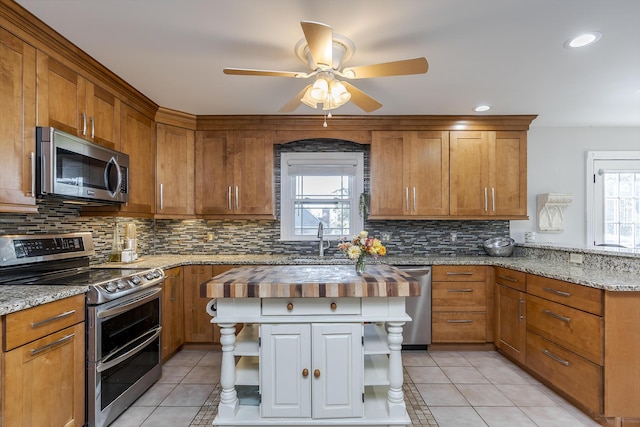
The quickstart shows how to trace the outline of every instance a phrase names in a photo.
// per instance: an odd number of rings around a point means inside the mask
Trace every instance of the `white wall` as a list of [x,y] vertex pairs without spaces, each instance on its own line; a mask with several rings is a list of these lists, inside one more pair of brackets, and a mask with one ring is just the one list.
[[[640,127],[615,127],[548,128],[532,126],[528,133],[528,221],[510,221],[511,237],[518,242],[524,242],[523,232],[536,231],[536,242],[552,242],[574,247],[584,247],[586,243],[586,197],[585,156],[587,151],[622,150],[640,150]],[[544,193],[573,193],[573,202],[564,210],[564,231],[560,233],[544,233],[537,231],[537,194]]]

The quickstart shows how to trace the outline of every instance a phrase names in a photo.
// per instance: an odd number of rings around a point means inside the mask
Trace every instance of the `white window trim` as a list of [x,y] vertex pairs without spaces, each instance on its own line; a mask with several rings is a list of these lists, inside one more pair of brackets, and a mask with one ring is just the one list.
[[[308,236],[298,236],[293,233],[293,207],[291,198],[286,195],[291,195],[291,182],[287,166],[289,161],[304,162],[310,164],[343,164],[348,161],[356,164],[356,173],[354,181],[353,209],[350,210],[350,224],[352,224],[352,234],[356,234],[363,229],[363,219],[359,216],[358,206],[359,196],[364,190],[364,154],[361,152],[324,152],[318,153],[298,152],[281,154],[280,207],[280,241],[315,241],[319,239],[314,235]],[[338,241],[341,236],[327,235],[324,240]]]
[[596,229],[595,218],[595,194],[594,177],[597,172],[594,166],[595,162],[601,160],[640,160],[640,151],[586,151],[586,158],[586,221],[586,241],[588,246],[593,246],[596,242],[595,227]]

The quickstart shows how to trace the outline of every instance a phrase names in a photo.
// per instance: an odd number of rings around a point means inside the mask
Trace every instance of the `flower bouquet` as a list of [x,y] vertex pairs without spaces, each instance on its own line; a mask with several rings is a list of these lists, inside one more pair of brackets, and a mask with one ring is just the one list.
[[384,256],[386,253],[386,248],[379,239],[368,236],[368,232],[363,230],[350,241],[343,241],[338,245],[338,249],[344,252],[349,259],[356,261],[356,273],[359,275],[363,274],[365,266],[365,260],[368,255],[375,258],[379,256]]

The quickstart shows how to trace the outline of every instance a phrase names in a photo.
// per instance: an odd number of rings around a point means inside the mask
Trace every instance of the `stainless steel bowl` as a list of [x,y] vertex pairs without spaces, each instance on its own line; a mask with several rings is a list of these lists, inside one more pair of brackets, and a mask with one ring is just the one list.
[[512,238],[508,237],[497,237],[486,240],[483,244],[483,247],[486,253],[491,256],[502,257],[507,257],[512,255],[515,246],[515,242]]

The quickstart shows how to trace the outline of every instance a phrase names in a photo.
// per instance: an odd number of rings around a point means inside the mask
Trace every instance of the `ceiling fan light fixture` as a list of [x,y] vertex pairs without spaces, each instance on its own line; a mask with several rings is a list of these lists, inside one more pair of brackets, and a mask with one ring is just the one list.
[[303,97],[300,100],[302,103],[312,108],[317,109],[318,100],[317,102],[311,95],[311,93],[312,87],[309,87],[305,92]]
[[315,101],[319,102],[323,102],[327,98],[329,91],[329,84],[324,77],[321,76],[317,78],[310,90],[310,97],[314,99]]
[[338,107],[343,105],[349,101],[351,97],[351,95],[347,90],[343,84],[337,80],[332,80],[330,84],[330,97],[334,104]]

